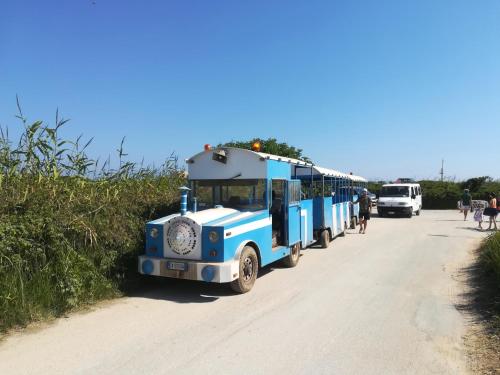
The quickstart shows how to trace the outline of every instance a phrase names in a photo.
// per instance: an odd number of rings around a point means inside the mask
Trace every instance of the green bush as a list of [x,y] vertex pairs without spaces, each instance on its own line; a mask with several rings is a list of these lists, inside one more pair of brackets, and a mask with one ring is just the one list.
[[[452,209],[457,208],[457,202],[461,199],[464,188],[469,188],[473,199],[484,200],[488,200],[488,195],[493,191],[500,197],[500,181],[494,181],[488,177],[471,178],[464,182],[442,181],[423,180],[417,182],[421,185],[423,197],[423,209]],[[379,182],[369,182],[368,189],[378,195],[383,184]]]
[[71,309],[119,294],[137,280],[136,261],[144,246],[144,222],[178,210],[178,187],[185,183],[184,172],[178,169],[176,159],[171,156],[160,169],[146,168],[123,161],[123,147],[119,149],[119,165],[114,171],[107,162],[103,165],[89,158],[79,140],[73,142],[61,140],[58,133],[65,120],[59,120],[53,129],[39,121],[30,124],[19,114],[26,130],[14,144],[2,128],[0,136],[0,269],[0,331],[38,319],[59,315]]
[[496,278],[498,287],[497,294],[500,299],[500,232],[496,232],[488,237],[484,243],[482,247],[481,256],[480,260],[484,267],[484,270],[492,275]]

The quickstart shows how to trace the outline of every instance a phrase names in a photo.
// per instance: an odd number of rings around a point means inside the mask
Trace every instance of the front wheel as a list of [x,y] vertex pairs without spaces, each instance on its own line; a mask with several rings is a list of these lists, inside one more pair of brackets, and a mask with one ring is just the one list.
[[258,260],[257,255],[255,249],[250,246],[245,246],[242,251],[240,256],[239,263],[239,274],[238,278],[231,282],[230,286],[232,290],[238,293],[246,293],[251,290],[254,284],[257,277],[258,269]]
[[290,254],[284,258],[283,257],[283,261],[282,261],[285,266],[290,268],[294,267],[298,264],[300,257],[300,247],[298,243],[297,244],[290,248]]
[[416,216],[420,216],[420,210],[421,212],[420,207],[416,212]]

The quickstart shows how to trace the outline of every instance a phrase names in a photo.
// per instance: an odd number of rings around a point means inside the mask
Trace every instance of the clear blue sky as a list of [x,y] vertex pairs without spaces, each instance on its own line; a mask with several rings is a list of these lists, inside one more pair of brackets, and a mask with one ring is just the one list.
[[158,164],[173,151],[182,160],[201,150],[204,144],[259,137],[274,137],[304,149],[304,153],[321,165],[374,178],[394,178],[400,176],[436,178],[439,170],[441,158],[445,158],[445,173],[460,179],[478,175],[500,176],[500,2],[496,0],[466,1],[461,0],[375,1],[216,1],[165,1],[44,0],[2,2],[0,13],[0,124],[17,129],[15,95],[19,95],[28,118],[53,122],[56,107],[71,121],[64,133],[69,137],[80,134],[94,138],[91,155],[107,157],[125,135],[129,159]]

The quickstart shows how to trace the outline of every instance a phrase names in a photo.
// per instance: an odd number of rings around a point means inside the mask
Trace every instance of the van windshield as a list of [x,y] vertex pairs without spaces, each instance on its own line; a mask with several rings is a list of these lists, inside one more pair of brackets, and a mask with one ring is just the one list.
[[242,179],[240,180],[196,180],[191,182],[192,189],[191,196],[197,198],[198,209],[201,210],[215,207],[216,205],[241,210],[253,211],[266,209],[266,180],[262,179]]
[[380,197],[409,197],[409,187],[407,186],[386,186],[381,188]]

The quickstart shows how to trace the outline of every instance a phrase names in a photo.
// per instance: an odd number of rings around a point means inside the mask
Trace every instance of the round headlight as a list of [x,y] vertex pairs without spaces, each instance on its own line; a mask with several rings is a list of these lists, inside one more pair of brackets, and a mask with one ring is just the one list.
[[215,231],[210,231],[209,234],[209,240],[213,243],[217,242],[219,238],[219,236],[217,232]]
[[158,229],[156,228],[152,228],[150,232],[150,236],[153,238],[157,238],[159,233]]

